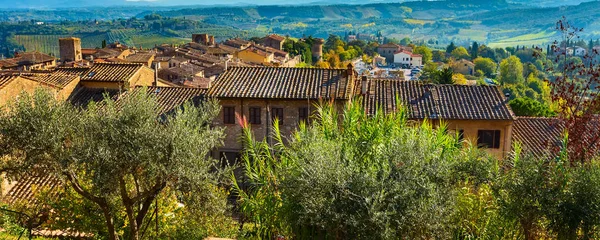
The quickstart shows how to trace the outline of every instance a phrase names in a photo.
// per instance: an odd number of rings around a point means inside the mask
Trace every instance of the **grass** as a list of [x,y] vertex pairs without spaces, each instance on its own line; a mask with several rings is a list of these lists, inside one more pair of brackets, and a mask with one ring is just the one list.
[[191,41],[191,39],[182,38],[168,37],[163,36],[159,35],[135,35],[131,37],[130,41],[135,44],[136,47],[140,47],[140,46],[146,49],[155,47],[155,45],[159,45],[164,43],[169,44],[181,45]]
[[423,25],[429,23],[435,23],[435,21],[431,20],[414,19],[404,19],[404,22],[408,23],[406,24],[419,25]]
[[549,31],[539,31],[541,32],[520,35],[513,37],[504,39],[489,43],[488,46],[493,47],[501,47],[503,48],[508,46],[523,45],[539,45],[544,44],[550,42],[555,34],[555,32]]
[[485,42],[487,38],[487,32],[482,30],[472,29],[460,29],[459,32],[458,36],[460,36],[460,38],[469,39],[473,40],[471,41]]

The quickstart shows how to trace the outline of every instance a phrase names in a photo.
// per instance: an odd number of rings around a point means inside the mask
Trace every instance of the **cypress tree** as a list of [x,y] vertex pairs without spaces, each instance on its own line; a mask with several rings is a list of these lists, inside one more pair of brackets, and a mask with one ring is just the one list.
[[476,59],[478,56],[478,52],[479,46],[477,42],[476,41],[474,42],[473,43],[471,51],[471,55],[472,59]]

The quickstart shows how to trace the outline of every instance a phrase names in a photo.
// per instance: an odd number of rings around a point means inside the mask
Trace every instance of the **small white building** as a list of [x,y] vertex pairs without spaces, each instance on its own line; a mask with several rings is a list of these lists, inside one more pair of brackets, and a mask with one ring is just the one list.
[[571,47],[567,47],[566,50],[566,55],[571,56],[575,55],[574,54],[574,49]]
[[420,67],[423,65],[422,62],[422,56],[418,54],[414,54],[411,52],[407,51],[403,50],[405,51],[399,51],[395,53],[394,54],[394,63],[404,65],[406,65],[410,67]]
[[584,48],[580,47],[576,47],[574,50],[574,55],[577,56],[585,56],[587,52],[588,51]]

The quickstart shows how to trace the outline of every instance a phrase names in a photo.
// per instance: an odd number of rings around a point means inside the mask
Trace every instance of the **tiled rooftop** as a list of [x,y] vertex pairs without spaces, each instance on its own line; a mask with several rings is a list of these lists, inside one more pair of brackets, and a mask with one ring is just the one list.
[[42,73],[32,74],[24,76],[24,77],[41,82],[60,88],[62,88],[66,86],[74,80],[80,75],[72,73],[68,71],[54,71],[56,72],[46,73]]
[[59,185],[58,181],[50,175],[42,173],[36,173],[33,170],[32,172],[25,174],[19,178],[15,185],[10,188],[4,198],[5,203],[13,204],[19,202],[20,204],[31,205],[35,205],[39,204],[39,200],[35,197],[44,190],[48,190],[51,194],[54,193],[53,189]]
[[0,89],[4,87],[4,86],[12,81],[18,77],[19,76],[13,75],[0,75]]
[[[200,100],[204,99],[206,93],[206,89],[195,88],[175,87],[147,87],[146,90],[147,92],[155,95],[157,100],[158,108],[158,114],[161,115],[169,112],[182,105],[188,101],[193,101],[197,104]],[[137,87],[131,92],[126,93],[122,96],[124,97],[128,94],[136,93],[142,91],[145,87]]]
[[352,98],[353,81],[348,81],[346,74],[346,69],[299,68],[256,67],[231,67],[216,79],[209,91],[208,95],[213,97],[230,98],[272,98],[295,99],[328,99],[332,98],[337,99],[348,99]]
[[[425,84],[415,81],[402,81],[383,79],[373,79],[369,81],[367,94],[364,100],[365,109],[369,114],[373,114],[378,106],[386,112],[394,111],[398,108],[396,98],[407,108],[411,118],[418,119],[445,119],[496,120],[512,120],[516,118],[507,104],[505,98],[500,89],[494,86],[439,85]],[[361,92],[360,88],[362,84],[357,83],[357,93]]]
[[126,61],[134,63],[146,63],[152,59],[155,55],[156,54],[150,53],[139,53],[131,55],[130,55],[126,57]]
[[74,92],[67,100],[76,106],[83,107],[87,106],[91,102],[99,102],[103,100],[105,95],[114,100],[116,100],[122,91],[111,89],[100,89],[80,87],[74,91]]
[[550,152],[552,148],[560,145],[561,135],[564,129],[563,125],[558,118],[525,117],[518,117],[513,126],[513,142],[519,142],[525,152],[529,152],[537,156],[541,156]]
[[144,66],[138,63],[95,63],[86,73],[85,71],[82,75],[81,81],[91,81],[114,82],[123,82],[127,81],[138,71]]

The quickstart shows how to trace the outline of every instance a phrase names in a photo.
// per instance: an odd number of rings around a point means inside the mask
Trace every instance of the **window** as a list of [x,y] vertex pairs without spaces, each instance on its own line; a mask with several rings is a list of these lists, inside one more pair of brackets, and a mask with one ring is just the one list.
[[261,108],[259,107],[250,107],[249,110],[249,123],[252,124],[261,124]]
[[283,124],[284,115],[283,112],[283,108],[272,108],[271,115],[271,119],[272,123],[274,123],[276,118],[277,120],[278,118],[280,126],[282,124]]
[[223,107],[223,123],[226,124],[235,124],[235,107]]
[[496,148],[494,149],[500,148],[500,135],[501,131],[499,130],[479,130],[478,133],[478,137],[477,146],[480,148]]
[[309,113],[308,107],[300,107],[298,110],[298,116],[299,122],[303,122],[308,123]]
[[464,139],[464,131],[463,129],[459,129],[458,132],[458,139],[461,143]]

